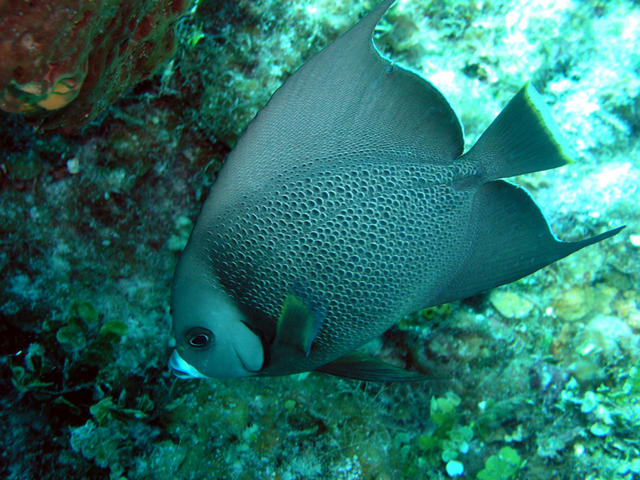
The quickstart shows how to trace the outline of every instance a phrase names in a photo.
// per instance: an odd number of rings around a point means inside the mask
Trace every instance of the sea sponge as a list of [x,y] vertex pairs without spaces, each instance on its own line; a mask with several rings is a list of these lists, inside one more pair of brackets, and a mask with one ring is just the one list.
[[147,0],[132,2],[120,0],[64,0],[33,2],[27,7],[23,1],[9,0],[0,4],[0,109],[10,112],[27,114],[30,121],[46,129],[72,129],[82,126],[94,119],[132,85],[147,77],[172,56],[175,44],[174,23],[191,5],[192,0]]

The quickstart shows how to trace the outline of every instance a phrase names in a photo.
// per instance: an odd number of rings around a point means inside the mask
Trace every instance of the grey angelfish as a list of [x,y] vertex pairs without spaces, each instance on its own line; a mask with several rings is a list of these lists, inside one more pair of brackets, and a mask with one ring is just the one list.
[[387,330],[406,314],[430,306],[459,299],[521,278],[584,247],[617,234],[620,228],[577,242],[558,242],[533,199],[521,188],[498,179],[565,165],[567,152],[539,94],[528,84],[515,96],[470,150],[463,154],[463,133],[458,119],[441,93],[425,79],[382,58],[371,39],[376,23],[394,1],[386,0],[345,34],[314,57],[289,78],[247,128],[224,165],[201,212],[175,274],[171,301],[176,348],[169,362],[179,376],[223,378],[280,375],[315,370],[347,377],[374,380],[412,380],[418,376],[352,351]]

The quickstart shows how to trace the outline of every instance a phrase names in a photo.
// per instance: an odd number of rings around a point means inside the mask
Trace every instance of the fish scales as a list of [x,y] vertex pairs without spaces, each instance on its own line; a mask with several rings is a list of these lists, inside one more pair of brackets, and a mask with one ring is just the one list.
[[[315,341],[310,361],[322,363],[334,359],[336,352],[352,349],[366,339],[383,332],[405,315],[425,306],[426,299],[435,297],[438,289],[454,272],[459,259],[468,248],[468,242],[461,242],[468,222],[458,223],[458,217],[469,215],[474,191],[454,189],[453,178],[477,173],[473,166],[460,164],[447,167],[429,164],[416,158],[412,161],[359,157],[355,168],[355,159],[301,163],[295,170],[284,172],[261,189],[246,195],[243,206],[232,211],[220,201],[211,222],[215,229],[209,233],[211,266],[224,286],[247,312],[263,311],[267,323],[259,326],[262,331],[273,333],[282,301],[292,284],[305,279],[326,301],[327,315]],[[437,249],[447,252],[447,258],[434,259]],[[426,265],[440,265],[437,270],[429,270]]]

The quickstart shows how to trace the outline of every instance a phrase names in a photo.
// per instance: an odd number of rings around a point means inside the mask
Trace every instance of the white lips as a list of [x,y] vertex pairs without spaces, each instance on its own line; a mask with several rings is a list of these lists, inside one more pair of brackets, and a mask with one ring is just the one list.
[[170,358],[169,362],[169,366],[173,371],[174,375],[182,379],[204,378],[208,378],[208,377],[199,372],[197,369],[183,359],[175,349]]

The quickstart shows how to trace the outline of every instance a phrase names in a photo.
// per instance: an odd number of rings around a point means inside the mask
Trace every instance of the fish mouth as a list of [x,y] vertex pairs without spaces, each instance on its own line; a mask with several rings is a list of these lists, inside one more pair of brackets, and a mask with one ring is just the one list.
[[169,366],[175,376],[181,379],[208,378],[200,372],[194,367],[183,359],[176,350],[174,350],[169,360]]

